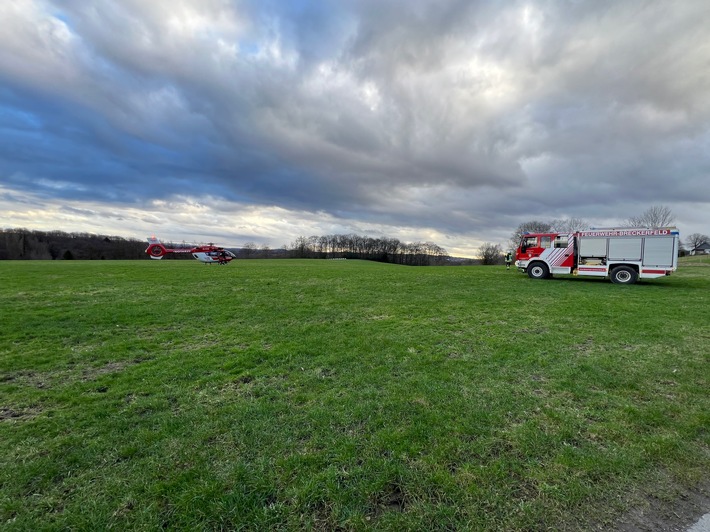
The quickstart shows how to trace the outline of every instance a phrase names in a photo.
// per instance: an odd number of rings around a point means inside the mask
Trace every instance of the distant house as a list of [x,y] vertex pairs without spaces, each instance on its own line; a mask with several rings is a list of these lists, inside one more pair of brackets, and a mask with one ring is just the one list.
[[708,243],[704,243],[695,247],[694,249],[690,250],[689,254],[692,255],[710,254],[710,244]]

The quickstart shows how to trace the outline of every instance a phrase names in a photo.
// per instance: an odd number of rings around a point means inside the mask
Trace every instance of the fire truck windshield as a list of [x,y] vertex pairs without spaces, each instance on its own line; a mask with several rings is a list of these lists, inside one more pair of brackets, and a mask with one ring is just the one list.
[[536,247],[537,245],[537,237],[535,236],[527,236],[522,238],[521,245],[521,252],[525,252],[528,247]]

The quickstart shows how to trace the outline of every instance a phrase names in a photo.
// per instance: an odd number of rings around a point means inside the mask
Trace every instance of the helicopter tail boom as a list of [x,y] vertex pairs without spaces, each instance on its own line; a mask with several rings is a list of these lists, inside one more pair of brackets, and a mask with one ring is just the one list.
[[191,253],[193,249],[187,248],[168,248],[158,240],[155,236],[148,238],[149,244],[145,251],[151,259],[155,259],[159,260],[169,253]]

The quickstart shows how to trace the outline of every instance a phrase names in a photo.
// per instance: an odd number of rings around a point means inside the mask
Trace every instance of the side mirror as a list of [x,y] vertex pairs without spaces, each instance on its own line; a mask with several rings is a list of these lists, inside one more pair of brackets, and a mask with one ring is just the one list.
[[527,249],[527,247],[523,245],[520,249],[521,253],[525,253]]

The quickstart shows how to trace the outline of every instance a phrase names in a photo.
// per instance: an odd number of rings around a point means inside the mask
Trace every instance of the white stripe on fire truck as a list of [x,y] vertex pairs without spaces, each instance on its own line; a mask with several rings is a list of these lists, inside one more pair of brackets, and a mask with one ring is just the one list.
[[564,262],[565,258],[564,252],[566,251],[566,248],[559,248],[558,247],[554,265],[558,266]]
[[549,256],[548,261],[552,266],[559,266],[565,259],[564,255],[564,251],[566,251],[566,248],[556,248],[551,251]]

